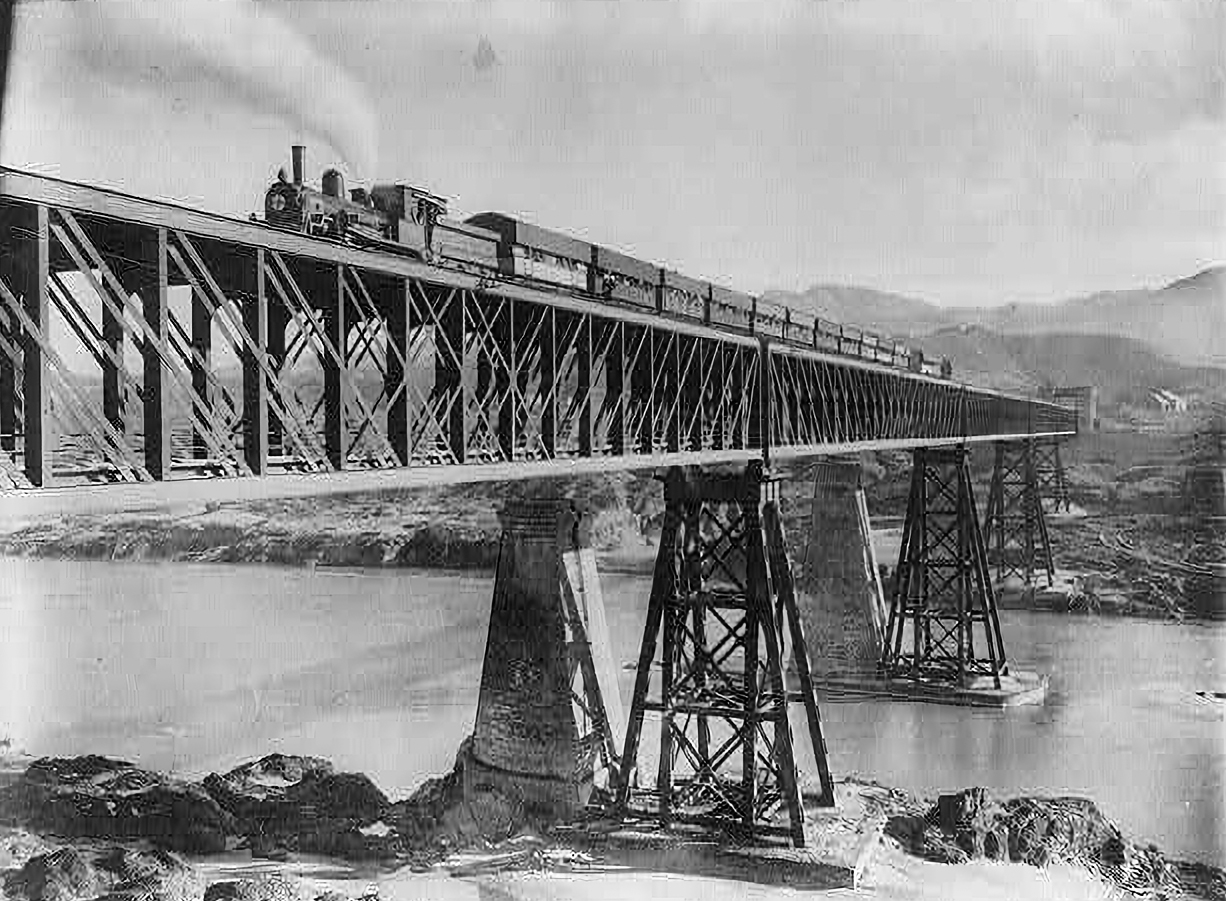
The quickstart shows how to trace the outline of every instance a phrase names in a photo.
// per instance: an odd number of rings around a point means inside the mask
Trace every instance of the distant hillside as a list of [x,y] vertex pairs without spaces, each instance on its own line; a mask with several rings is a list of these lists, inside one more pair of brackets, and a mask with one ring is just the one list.
[[1052,334],[1030,335],[1001,335],[978,326],[941,329],[916,342],[928,353],[950,357],[957,373],[972,382],[1002,389],[1031,389],[1048,385],[1098,385],[1101,404],[1108,410],[1121,404],[1143,402],[1150,387],[1161,387],[1180,393],[1226,396],[1226,368],[1184,366],[1155,353],[1150,346],[1134,339],[1105,335]]
[[980,312],[979,323],[1000,332],[1027,334],[1061,333],[1066,334],[1104,334],[1132,338],[1146,342],[1161,353],[1185,364],[1226,366],[1226,267],[1216,267],[1174,282],[1160,289],[1142,289],[1099,293],[1049,306],[1016,304]]
[[1160,288],[1104,292],[1051,304],[1011,304],[1000,307],[959,308],[944,307],[914,298],[851,286],[818,285],[802,293],[768,292],[768,299],[807,309],[832,320],[856,324],[901,338],[915,338],[956,326],[978,325],[1004,335],[1110,335],[1142,341],[1159,353],[1187,366],[1226,366],[1226,267],[1214,267]]
[[817,285],[800,294],[776,291],[765,292],[764,299],[812,312],[821,317],[835,322],[852,324],[902,339],[927,334],[935,330],[959,323],[960,319],[949,310],[923,300],[862,287],[837,285]]

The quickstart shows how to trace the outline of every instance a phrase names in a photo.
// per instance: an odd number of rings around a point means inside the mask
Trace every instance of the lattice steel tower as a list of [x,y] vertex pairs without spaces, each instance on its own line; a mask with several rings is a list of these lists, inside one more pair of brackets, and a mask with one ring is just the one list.
[[979,524],[965,447],[916,449],[909,503],[891,603],[882,666],[886,675],[964,684],[978,677],[992,677],[996,689],[1008,668],[981,529]]
[[1049,587],[1054,581],[1054,566],[1051,545],[1038,475],[1038,453],[1032,439],[1021,441],[995,443],[995,461],[985,518],[986,539],[989,563],[995,566],[998,585],[1012,576],[1018,576],[1028,587],[1033,583],[1036,570],[1045,570]]
[[[785,835],[797,846],[804,845],[803,811],[788,713],[791,704],[801,704],[821,783],[819,806],[834,806],[833,788],[779,514],[777,481],[765,476],[761,463],[751,463],[743,473],[723,475],[671,468],[664,479],[666,510],[622,762],[617,811],[623,815],[648,817],[663,824],[684,823],[725,827],[754,836]],[[659,722],[659,751],[655,758],[641,741],[646,715]],[[653,787],[634,785],[633,773],[651,762],[658,769]],[[798,676],[792,685],[786,659],[789,651]]]

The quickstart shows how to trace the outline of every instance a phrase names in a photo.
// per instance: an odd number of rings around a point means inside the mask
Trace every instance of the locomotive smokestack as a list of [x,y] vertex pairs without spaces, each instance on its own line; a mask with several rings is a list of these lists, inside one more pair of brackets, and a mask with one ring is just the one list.
[[292,155],[292,176],[293,184],[298,185],[302,185],[304,180],[305,151],[305,146],[296,144],[291,147]]

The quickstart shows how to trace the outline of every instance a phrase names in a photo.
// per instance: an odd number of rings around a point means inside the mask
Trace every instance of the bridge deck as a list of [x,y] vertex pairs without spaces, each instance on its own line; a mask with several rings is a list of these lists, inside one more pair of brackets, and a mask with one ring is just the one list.
[[102,189],[0,168],[0,480],[8,509],[72,503],[137,503],[183,495],[217,499],[542,475],[649,466],[785,457],[1074,433],[1076,415],[1066,408],[932,377],[820,347],[802,346],[603,302],[593,297],[422,263]]

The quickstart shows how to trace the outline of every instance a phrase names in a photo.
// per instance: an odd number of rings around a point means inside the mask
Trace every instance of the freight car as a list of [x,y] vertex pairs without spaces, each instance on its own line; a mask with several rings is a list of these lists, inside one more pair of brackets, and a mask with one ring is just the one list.
[[480,213],[462,221],[448,217],[447,200],[421,188],[400,184],[351,189],[346,197],[343,176],[332,168],[323,172],[319,191],[304,182],[304,148],[296,144],[292,151],[292,179],[282,170],[265,195],[265,220],[269,225],[371,249],[406,255],[429,262],[535,284],[545,284],[620,305],[869,360],[946,378],[952,374],[948,361],[926,361],[922,353],[875,334],[829,321],[649,263],[625,254],[495,212]]

